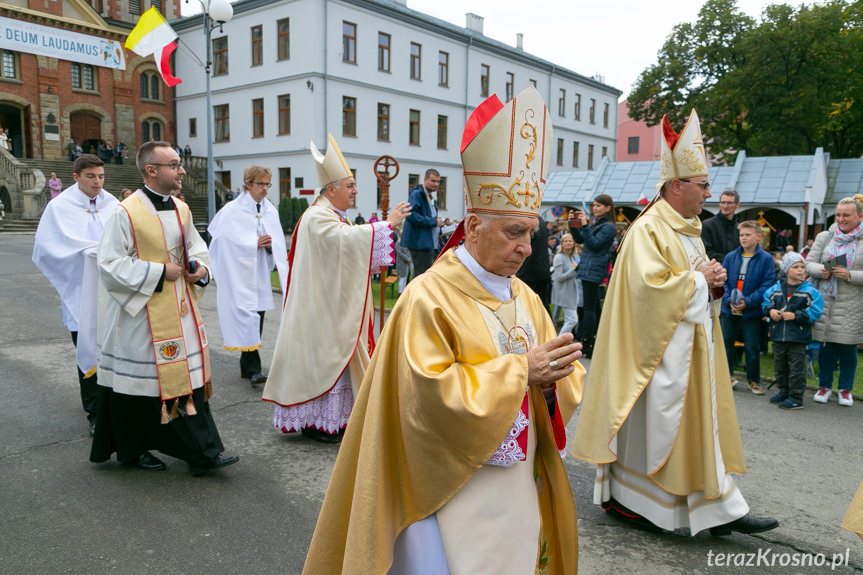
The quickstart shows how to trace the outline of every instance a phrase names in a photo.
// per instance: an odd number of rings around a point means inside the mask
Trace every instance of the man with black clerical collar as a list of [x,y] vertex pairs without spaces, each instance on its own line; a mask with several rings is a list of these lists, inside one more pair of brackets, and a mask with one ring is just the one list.
[[188,206],[171,195],[182,187],[184,171],[177,152],[166,142],[147,142],[138,149],[137,165],[144,179],[144,187],[125,199],[106,224],[99,250],[98,263],[101,278],[99,316],[99,384],[105,387],[90,459],[94,462],[105,462],[116,450],[119,462],[146,470],[163,470],[166,465],[150,453],[151,448],[188,462],[193,476],[235,463],[239,458],[220,455],[224,449],[207,401],[212,394],[208,341],[197,303],[209,278],[209,256],[206,244],[195,229]]

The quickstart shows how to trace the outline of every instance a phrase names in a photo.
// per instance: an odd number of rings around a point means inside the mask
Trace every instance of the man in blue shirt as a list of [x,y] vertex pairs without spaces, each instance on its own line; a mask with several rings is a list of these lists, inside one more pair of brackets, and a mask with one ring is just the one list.
[[411,206],[411,213],[405,220],[402,241],[402,245],[410,250],[414,268],[414,277],[426,271],[434,261],[435,254],[440,247],[438,243],[439,233],[437,210],[437,202],[433,194],[438,191],[441,179],[438,171],[434,169],[428,169],[425,174],[423,183],[412,188],[409,193],[409,202]]

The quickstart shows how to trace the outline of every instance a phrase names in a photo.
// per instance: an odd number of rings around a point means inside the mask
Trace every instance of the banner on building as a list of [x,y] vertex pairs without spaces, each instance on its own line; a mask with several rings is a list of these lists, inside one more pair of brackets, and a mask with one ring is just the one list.
[[23,21],[0,17],[0,49],[4,49],[115,69],[125,70],[126,66],[124,50],[121,42]]

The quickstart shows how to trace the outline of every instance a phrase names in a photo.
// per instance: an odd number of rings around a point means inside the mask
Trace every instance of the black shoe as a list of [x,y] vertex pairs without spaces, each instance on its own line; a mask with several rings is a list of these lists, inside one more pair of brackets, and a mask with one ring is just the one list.
[[341,442],[341,435],[337,433],[331,434],[325,432],[314,428],[305,428],[301,430],[302,435],[311,439],[324,443],[335,444]]
[[267,381],[267,376],[260,372],[250,377],[250,381],[251,385],[257,385],[263,383]]
[[710,528],[710,535],[717,536],[729,535],[734,531],[746,534],[752,534],[764,532],[774,529],[779,526],[779,522],[773,518],[761,518],[753,517],[747,514],[736,520],[725,524]]
[[227,457],[220,454],[203,464],[195,465],[191,465],[190,471],[193,476],[199,476],[210,470],[225,467],[233,464],[239,461],[239,456],[229,456]]
[[166,468],[165,464],[159,459],[148,452],[145,452],[139,456],[131,465],[143,470],[150,471],[165,470]]
[[632,511],[618,502],[613,497],[610,500],[602,503],[601,506],[608,514],[626,523],[630,526],[645,531],[655,533],[661,533],[666,531],[653,523],[643,516]]

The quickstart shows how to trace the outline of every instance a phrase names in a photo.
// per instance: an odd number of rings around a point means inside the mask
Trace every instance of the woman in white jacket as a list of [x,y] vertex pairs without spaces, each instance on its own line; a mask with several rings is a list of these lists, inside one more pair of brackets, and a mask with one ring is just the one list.
[[578,323],[577,309],[579,302],[579,288],[576,273],[579,262],[579,258],[575,251],[575,243],[571,234],[567,233],[562,236],[560,249],[553,259],[553,267],[552,278],[553,282],[551,303],[564,310],[564,323],[560,330],[559,335],[573,330]]

